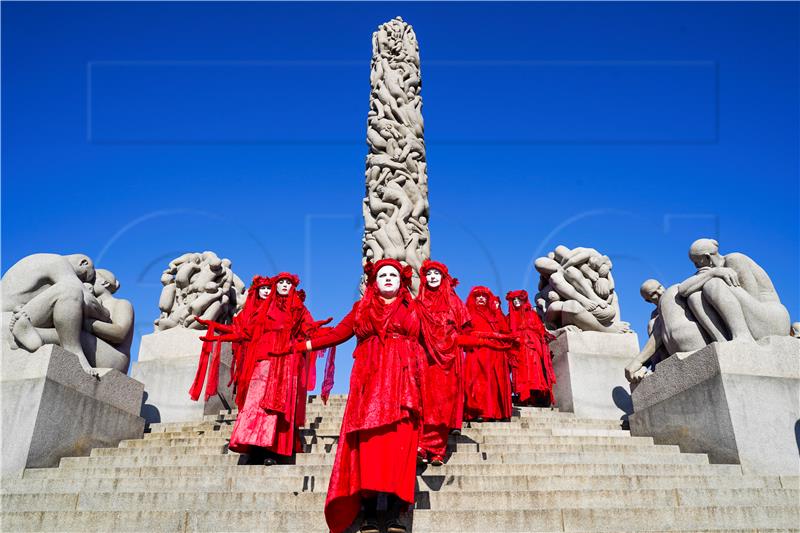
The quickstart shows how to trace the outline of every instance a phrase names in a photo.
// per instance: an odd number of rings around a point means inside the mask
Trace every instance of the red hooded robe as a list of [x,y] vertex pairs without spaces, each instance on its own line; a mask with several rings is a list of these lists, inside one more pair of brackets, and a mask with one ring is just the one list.
[[[466,353],[464,371],[465,393],[465,419],[472,420],[477,418],[490,419],[501,419],[510,418],[512,414],[509,360],[508,352],[500,345],[489,340],[493,336],[507,334],[509,330],[505,317],[499,307],[497,297],[486,287],[479,286],[472,289],[467,300],[467,307],[471,320],[465,331],[470,337],[484,340],[477,345],[466,347]],[[475,298],[479,295],[484,295],[488,302],[484,305],[478,305]]]
[[[425,355],[420,340],[420,321],[416,306],[408,289],[412,270],[393,259],[382,259],[373,265],[369,263],[365,266],[368,278],[365,294],[337,326],[311,340],[315,350],[345,342],[355,334],[357,340],[350,380],[350,387],[325,504],[325,517],[331,532],[337,533],[347,529],[359,513],[362,498],[374,496],[378,493],[389,493],[410,504],[414,501],[416,473],[416,453],[422,407],[423,367]],[[386,264],[394,267],[401,275],[401,288],[395,300],[387,304],[380,297],[376,282],[377,271]]]
[[[433,455],[445,456],[448,436],[451,429],[460,429],[463,421],[463,349],[458,343],[459,334],[470,319],[466,307],[453,289],[459,282],[450,276],[447,267],[442,263],[426,260],[419,271],[422,282],[416,300],[422,326],[424,344],[427,354],[425,374],[424,425],[419,447]],[[434,289],[429,288],[425,280],[428,270],[437,269],[442,275],[441,285]]]
[[[555,376],[552,365],[552,361],[547,340],[548,335],[541,320],[536,312],[532,309],[527,292],[523,290],[509,292],[506,296],[509,307],[509,320],[512,333],[518,336],[520,343],[513,351],[515,355],[512,359],[513,391],[518,394],[520,403],[527,403],[538,398],[547,399],[553,403],[552,387],[555,382]],[[520,307],[516,308],[513,304],[514,298],[519,298],[522,302]]]
[[[263,304],[257,309],[245,328],[245,332],[251,340],[246,359],[253,361],[253,366],[243,409],[239,413],[232,432],[229,448],[237,453],[248,453],[253,446],[265,448],[269,451],[281,455],[291,455],[300,449],[300,442],[297,430],[305,423],[305,376],[307,372],[304,352],[292,349],[297,340],[311,337],[316,324],[295,290],[300,280],[292,274],[282,273],[272,278],[272,290]],[[282,278],[293,282],[288,295],[282,296],[277,293],[276,285]],[[247,362],[242,372],[248,372]]]

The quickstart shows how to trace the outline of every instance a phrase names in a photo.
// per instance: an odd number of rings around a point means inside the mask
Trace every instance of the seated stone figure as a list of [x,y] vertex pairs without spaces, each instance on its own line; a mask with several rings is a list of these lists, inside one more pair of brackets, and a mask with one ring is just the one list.
[[86,318],[109,322],[111,313],[93,294],[92,289],[96,273],[91,259],[84,254],[60,255],[40,252],[21,259],[6,272],[2,279],[3,300],[2,304],[3,322],[9,334],[7,338],[13,349],[17,347],[33,352],[45,344],[59,344],[65,349],[77,355],[82,368],[89,374],[97,375],[88,360],[81,342],[81,332]]
[[[719,246],[716,240],[703,238],[695,241],[690,247],[689,256],[698,271],[679,285],[678,292],[686,301],[697,321],[713,341],[743,340],[752,342],[772,335],[785,336],[790,329],[789,311],[784,307],[767,273],[752,258],[740,253],[732,253],[724,256],[719,254]],[[670,324],[666,322],[667,329]]]
[[[647,364],[653,369],[657,363],[678,352],[690,352],[698,350],[708,344],[708,340],[689,309],[685,300],[678,293],[678,285],[673,285],[667,289],[657,280],[647,279],[640,288],[640,293],[645,300],[656,305],[648,325],[648,340],[642,350],[625,368],[625,375],[629,382],[635,383],[641,380],[648,372]],[[669,322],[669,329],[664,325]]]
[[113,296],[119,289],[120,285],[115,275],[110,271],[103,269],[96,269],[96,275],[93,292],[97,298],[109,312],[110,318],[108,322],[98,320],[91,318],[86,320],[81,340],[87,357],[94,367],[101,368],[113,368],[127,374],[130,358],[130,350],[133,336],[134,312],[132,304],[127,300],[117,298]]
[[630,332],[629,324],[619,320],[619,309],[618,300],[611,274],[611,261],[591,248],[575,248],[571,250],[563,246],[558,246],[552,253],[535,261],[535,268],[540,273],[539,292],[536,297],[537,306],[542,314],[548,327],[556,330],[556,334],[569,329],[615,333]]

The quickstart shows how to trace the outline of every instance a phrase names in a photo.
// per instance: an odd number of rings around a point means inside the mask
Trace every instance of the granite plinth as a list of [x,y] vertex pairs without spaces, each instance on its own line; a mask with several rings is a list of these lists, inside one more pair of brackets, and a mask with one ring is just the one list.
[[679,445],[682,451],[707,453],[713,463],[740,463],[744,472],[764,474],[800,475],[800,339],[774,336],[765,338],[757,343],[737,341],[714,343],[692,354],[677,354],[658,364],[655,372],[644,379],[633,391],[634,414],[629,418],[633,435],[650,436],[658,443]]
[[2,474],[6,475],[21,471],[25,467],[56,467],[62,457],[89,455],[92,448],[116,446],[121,440],[142,437],[145,420],[139,416],[143,393],[143,384],[114,369],[99,369],[99,378],[92,377],[83,371],[76,355],[56,345],[46,345],[32,353],[4,345],[0,370],[0,385],[2,421]]
[[145,396],[141,414],[149,423],[192,421],[202,420],[204,415],[214,414],[234,406],[232,387],[228,387],[232,354],[230,343],[224,343],[221,350],[221,360],[219,368],[218,394],[204,401],[206,383],[198,401],[193,401],[189,395],[189,390],[194,380],[202,346],[200,338],[206,332],[177,327],[171,329],[142,336],[138,361],[132,365],[131,375],[145,384]]
[[600,419],[623,419],[631,412],[629,388],[624,375],[624,369],[629,360],[639,352],[638,341],[635,333],[622,333],[578,332],[566,331],[550,343],[556,380],[554,391],[557,406],[564,411],[572,412],[581,417]]

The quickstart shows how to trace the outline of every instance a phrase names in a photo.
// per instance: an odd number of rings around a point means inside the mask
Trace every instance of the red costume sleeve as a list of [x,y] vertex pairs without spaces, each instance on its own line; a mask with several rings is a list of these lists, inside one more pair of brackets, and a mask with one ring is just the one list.
[[338,325],[332,328],[324,328],[326,331],[312,338],[311,341],[312,350],[320,350],[343,343],[353,337],[354,333],[356,304],[353,308],[342,320]]

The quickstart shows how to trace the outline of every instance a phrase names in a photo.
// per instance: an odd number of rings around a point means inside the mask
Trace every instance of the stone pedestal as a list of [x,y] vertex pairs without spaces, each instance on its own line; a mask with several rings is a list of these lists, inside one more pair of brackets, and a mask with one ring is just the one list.
[[619,334],[592,332],[564,332],[550,344],[556,378],[554,393],[557,405],[561,410],[572,412],[581,417],[600,419],[622,419],[631,412],[629,388],[624,375],[624,367],[639,351],[637,336],[633,333]]
[[55,467],[62,457],[88,455],[93,447],[114,447],[123,439],[142,438],[145,420],[139,416],[143,393],[143,384],[114,369],[99,369],[100,379],[90,376],[83,371],[76,355],[56,345],[46,345],[33,353],[4,346],[0,371],[0,403],[2,414],[2,474],[11,474],[27,467]]
[[218,386],[218,395],[211,397],[207,402],[203,402],[205,387],[198,401],[193,401],[188,394],[196,373],[203,341],[198,339],[206,332],[177,327],[171,329],[142,336],[138,361],[132,365],[131,376],[145,384],[145,397],[141,414],[149,423],[193,421],[201,420],[205,414],[217,414],[220,410],[235,406],[233,399],[232,388],[226,387],[230,377],[232,354],[230,343],[224,343],[222,347]]
[[789,337],[767,337],[757,344],[740,342],[715,343],[688,355],[677,354],[658,364],[655,372],[644,379],[633,391],[634,414],[630,418],[631,434],[653,437],[656,443],[679,445],[682,451],[707,453],[713,463],[740,463],[746,473],[800,475],[800,340]]

